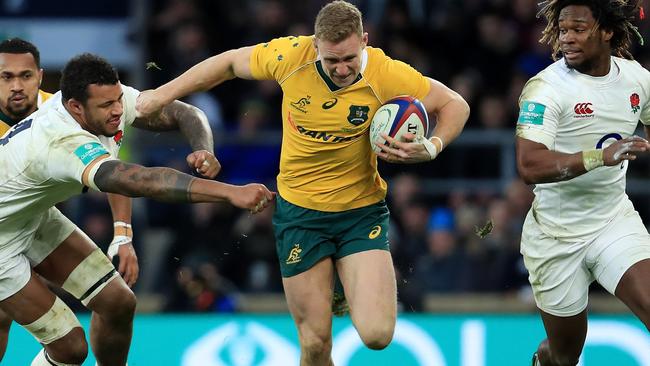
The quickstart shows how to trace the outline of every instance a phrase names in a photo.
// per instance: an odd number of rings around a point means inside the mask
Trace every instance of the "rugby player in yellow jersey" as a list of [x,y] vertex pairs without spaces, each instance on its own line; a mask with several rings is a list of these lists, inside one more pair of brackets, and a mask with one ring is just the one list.
[[335,1],[322,8],[315,20],[315,36],[277,38],[267,43],[227,51],[203,61],[169,83],[140,95],[135,109],[145,115],[154,113],[172,100],[196,91],[207,90],[235,77],[260,80],[276,80],[282,88],[284,96],[282,104],[283,138],[276,205],[273,221],[284,287],[289,309],[297,326],[301,347],[301,365],[331,365],[331,303],[334,271],[338,273],[348,299],[352,321],[365,345],[372,349],[384,349],[392,339],[396,318],[396,282],[387,238],[388,210],[385,203],[386,184],[377,172],[377,158],[372,152],[368,136],[368,129],[372,115],[386,101],[398,95],[411,95],[420,99],[438,122],[430,141],[392,142],[392,147],[384,147],[379,157],[388,161],[410,163],[429,161],[460,134],[469,115],[469,106],[459,95],[440,83],[424,76],[405,63],[391,59],[379,49],[367,46],[369,36],[363,31],[361,14],[355,6],[344,1]]

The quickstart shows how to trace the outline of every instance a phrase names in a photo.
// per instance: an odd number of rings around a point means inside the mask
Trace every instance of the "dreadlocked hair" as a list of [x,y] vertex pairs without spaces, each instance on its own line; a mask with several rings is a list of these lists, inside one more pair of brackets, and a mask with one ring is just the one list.
[[638,18],[642,18],[643,10],[640,5],[641,0],[546,0],[539,3],[542,7],[536,17],[544,16],[548,22],[539,42],[551,45],[553,49],[553,59],[557,60],[561,55],[559,39],[559,16],[562,9],[570,5],[583,5],[589,7],[596,22],[596,28],[611,30],[613,35],[610,41],[613,55],[628,59],[633,59],[630,50],[633,36],[643,46],[644,41],[636,26],[631,23]]

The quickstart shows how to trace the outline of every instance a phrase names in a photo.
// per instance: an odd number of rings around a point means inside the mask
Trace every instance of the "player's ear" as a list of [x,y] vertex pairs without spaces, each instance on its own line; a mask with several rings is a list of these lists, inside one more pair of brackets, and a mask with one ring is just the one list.
[[74,114],[79,115],[83,114],[83,104],[75,99],[73,98],[69,98],[65,103],[67,107],[68,110]]
[[43,77],[43,69],[39,69],[38,73],[39,81],[39,87],[41,86]]
[[369,37],[367,32],[363,32],[362,37],[362,48],[365,48],[367,46]]
[[608,29],[603,29],[602,32],[602,36],[604,41],[608,42],[612,39],[613,35],[613,31]]

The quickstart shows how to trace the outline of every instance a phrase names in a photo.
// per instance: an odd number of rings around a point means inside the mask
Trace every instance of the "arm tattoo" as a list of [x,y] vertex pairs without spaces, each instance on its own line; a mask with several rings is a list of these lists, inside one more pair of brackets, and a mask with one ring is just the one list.
[[189,175],[170,168],[159,167],[147,168],[139,165],[122,162],[118,160],[104,162],[99,168],[95,176],[94,181],[98,188],[104,192],[116,193],[132,197],[147,197],[161,201],[168,202],[192,202],[191,191],[192,184],[196,178]]
[[212,132],[206,116],[201,110],[191,105],[176,100],[164,107],[160,113],[147,119],[136,119],[133,124],[136,127],[152,131],[166,131],[179,129],[186,138],[194,151],[202,150],[206,150],[212,153],[214,149]]

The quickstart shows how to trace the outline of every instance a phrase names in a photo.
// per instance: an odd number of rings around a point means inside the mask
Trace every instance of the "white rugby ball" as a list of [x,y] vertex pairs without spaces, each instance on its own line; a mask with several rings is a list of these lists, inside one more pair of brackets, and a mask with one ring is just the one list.
[[388,145],[388,143],[381,135],[382,133],[399,141],[403,141],[402,136],[409,132],[419,136],[427,137],[429,132],[429,122],[427,113],[422,103],[417,99],[410,96],[400,96],[386,102],[375,112],[370,125],[369,135],[372,148],[374,152],[380,152],[381,150],[374,142]]

